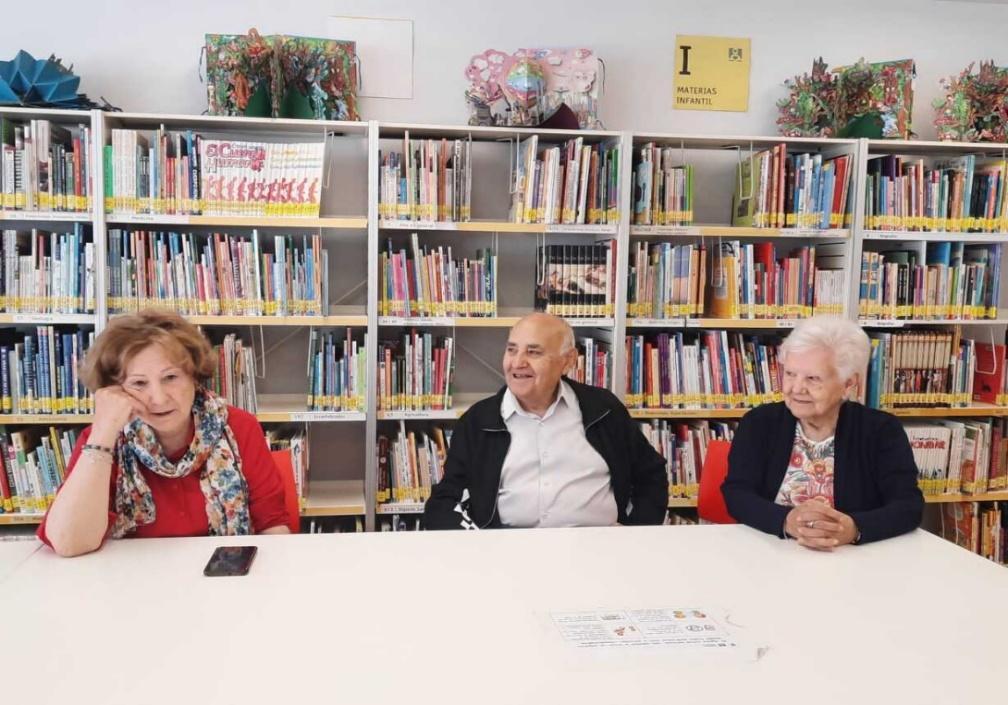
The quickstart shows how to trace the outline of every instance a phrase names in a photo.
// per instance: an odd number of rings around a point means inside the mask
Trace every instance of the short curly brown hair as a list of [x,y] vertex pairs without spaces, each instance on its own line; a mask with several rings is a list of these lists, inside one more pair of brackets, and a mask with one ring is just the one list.
[[93,392],[101,388],[122,383],[128,363],[137,354],[153,344],[161,345],[170,357],[198,383],[205,383],[215,374],[216,358],[212,346],[198,327],[172,311],[150,307],[137,313],[117,316],[111,319],[89,350],[80,368],[82,382]]

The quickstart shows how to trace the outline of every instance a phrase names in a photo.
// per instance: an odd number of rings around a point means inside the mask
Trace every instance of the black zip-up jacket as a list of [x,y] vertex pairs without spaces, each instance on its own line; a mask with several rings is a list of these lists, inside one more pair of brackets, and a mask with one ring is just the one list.
[[[505,387],[496,394],[475,404],[462,416],[453,432],[443,479],[433,488],[424,510],[424,526],[429,529],[498,528],[502,525],[496,508],[502,468],[512,439],[500,412]],[[668,486],[665,460],[656,452],[618,399],[609,391],[564,379],[578,398],[587,440],[608,464],[620,524],[661,524],[667,514]],[[468,511],[463,515],[462,496],[466,489],[469,495]]]
[[[861,533],[860,544],[876,541],[911,531],[920,525],[924,501],[917,484],[917,469],[912,450],[902,425],[895,416],[848,401],[842,404],[835,433],[834,456],[834,503],[837,510],[851,516]],[[742,419],[732,441],[727,476],[721,487],[728,511],[738,521],[784,539],[784,524],[791,507],[775,504],[775,499],[790,461],[797,421],[784,402],[761,405],[747,413]]]

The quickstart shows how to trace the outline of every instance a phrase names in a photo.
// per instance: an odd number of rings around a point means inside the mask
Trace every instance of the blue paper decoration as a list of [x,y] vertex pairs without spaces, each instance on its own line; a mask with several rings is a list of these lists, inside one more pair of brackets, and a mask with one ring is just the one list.
[[64,107],[74,107],[78,102],[77,90],[81,79],[67,69],[53,56],[45,60],[37,60],[22,49],[11,61],[0,61],[0,104],[31,105],[43,104]]

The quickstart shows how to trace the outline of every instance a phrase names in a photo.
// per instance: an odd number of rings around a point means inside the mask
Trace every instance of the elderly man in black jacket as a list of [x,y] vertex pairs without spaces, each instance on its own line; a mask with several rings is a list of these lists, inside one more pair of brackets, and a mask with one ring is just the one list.
[[650,445],[619,400],[610,391],[577,383],[562,376],[577,358],[572,328],[561,318],[537,312],[521,319],[510,332],[502,363],[507,387],[471,407],[461,418],[453,434],[442,481],[435,486],[424,510],[424,525],[430,529],[578,526],[663,523],[667,508],[668,486],[664,459]]

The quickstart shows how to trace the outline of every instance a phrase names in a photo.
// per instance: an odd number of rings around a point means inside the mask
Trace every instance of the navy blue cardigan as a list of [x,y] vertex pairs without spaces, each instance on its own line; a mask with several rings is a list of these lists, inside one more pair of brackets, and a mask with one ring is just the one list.
[[[917,485],[917,470],[910,445],[900,422],[890,414],[849,401],[842,404],[835,435],[834,480],[835,509],[851,516],[861,533],[860,544],[892,537],[919,527],[923,509],[923,497]],[[774,503],[790,460],[797,421],[783,402],[756,407],[743,417],[731,445],[728,474],[721,488],[729,512],[737,521],[784,538],[784,522],[791,508]]]

